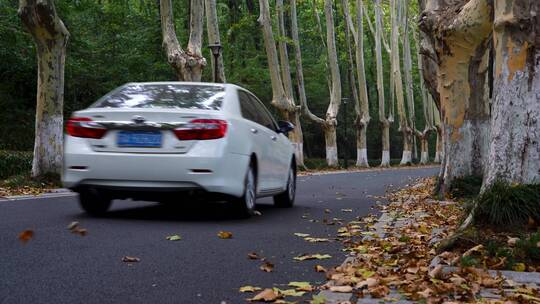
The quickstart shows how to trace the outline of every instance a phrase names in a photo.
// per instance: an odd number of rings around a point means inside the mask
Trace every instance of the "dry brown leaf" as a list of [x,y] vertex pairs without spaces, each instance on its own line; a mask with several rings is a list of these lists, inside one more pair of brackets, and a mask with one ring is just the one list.
[[350,286],[330,286],[329,290],[333,292],[346,293],[348,293],[352,292],[353,288]]
[[249,299],[249,301],[258,301],[271,302],[276,300],[282,297],[280,294],[272,289],[267,288],[253,297],[254,298]]
[[233,235],[232,234],[231,232],[223,231],[219,231],[217,235],[218,235],[219,238],[224,239],[231,239]]
[[33,230],[28,230],[30,229],[23,231],[19,234],[18,239],[24,244],[30,240],[33,236],[34,234]]
[[390,290],[387,286],[383,285],[381,285],[371,288],[369,288],[368,291],[372,297],[377,298],[382,298],[388,295],[390,291]]
[[356,288],[361,289],[367,287],[369,288],[374,287],[377,285],[378,285],[379,281],[377,279],[373,278],[369,278],[365,280],[358,283],[357,282]]
[[122,262],[131,263],[139,262],[140,260],[140,258],[131,256],[125,256],[122,258]]
[[472,254],[476,252],[480,252],[484,247],[481,243],[480,245],[475,246],[466,251],[462,256],[465,257],[470,256]]
[[436,267],[432,269],[429,273],[429,276],[432,278],[437,278],[438,280],[442,274],[443,266],[441,265],[437,265]]
[[426,289],[420,292],[417,292],[417,294],[421,296],[423,298],[427,298],[431,297],[434,293],[433,289],[427,288]]
[[254,260],[256,260],[261,259],[256,252],[251,252],[249,253],[248,254],[248,258]]
[[274,264],[273,264],[269,262],[265,261],[259,268],[263,271],[266,272],[272,272],[274,267]]

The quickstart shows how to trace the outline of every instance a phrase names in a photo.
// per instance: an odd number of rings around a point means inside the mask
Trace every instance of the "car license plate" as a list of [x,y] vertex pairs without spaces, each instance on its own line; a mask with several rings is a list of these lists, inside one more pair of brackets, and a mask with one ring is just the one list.
[[146,147],[150,148],[161,147],[162,141],[162,136],[161,132],[157,131],[119,131],[117,138],[117,145],[120,147]]

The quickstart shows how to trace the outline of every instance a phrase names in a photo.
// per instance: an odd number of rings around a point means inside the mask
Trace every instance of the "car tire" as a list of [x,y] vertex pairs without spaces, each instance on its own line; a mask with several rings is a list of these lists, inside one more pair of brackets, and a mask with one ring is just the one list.
[[87,189],[79,192],[79,202],[82,209],[89,214],[95,216],[100,216],[105,214],[111,206],[112,200],[106,196],[96,190],[92,189]]
[[276,207],[287,208],[293,207],[295,199],[296,193],[296,172],[293,165],[291,165],[288,175],[287,186],[286,190],[284,192],[274,196],[274,204]]
[[249,218],[255,214],[256,198],[256,193],[257,185],[255,171],[252,164],[250,165],[244,181],[244,192],[243,196],[234,200],[235,213],[242,218]]

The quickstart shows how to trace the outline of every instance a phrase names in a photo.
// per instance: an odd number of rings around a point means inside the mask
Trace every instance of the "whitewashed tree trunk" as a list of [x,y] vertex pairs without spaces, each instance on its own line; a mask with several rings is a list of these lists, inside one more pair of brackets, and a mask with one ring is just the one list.
[[[207,25],[208,42],[211,44],[221,45],[221,42],[219,28],[219,24],[217,15],[216,0],[205,0],[205,5]],[[223,58],[221,50],[218,57],[217,55],[217,64],[215,61],[214,56],[211,56],[212,73],[213,81],[219,83],[226,83],[226,79]],[[217,80],[214,71],[216,71],[216,63],[217,65]]]
[[335,38],[334,20],[333,15],[332,0],[325,0],[324,5],[325,9],[327,48],[328,57],[331,79],[330,103],[326,113],[326,125],[324,129],[326,142],[327,160],[327,164],[330,166],[338,166],[338,151],[336,137],[337,116],[341,102],[341,82],[337,54]]
[[[280,39],[278,43],[280,61],[281,65],[282,80],[286,98],[293,102],[293,111],[286,111],[285,115],[287,120],[293,122],[295,125],[295,129],[289,133],[289,137],[295,149],[296,161],[298,166],[304,167],[303,139],[303,135],[300,117],[300,109],[294,102],[294,97],[292,81],[291,77],[290,64],[287,48],[287,44],[285,39]],[[278,32],[281,37],[287,37],[285,26],[283,0],[276,0],[276,10],[278,26]]]
[[370,121],[371,120],[369,112],[369,101],[367,92],[367,88],[365,72],[363,40],[364,35],[363,24],[363,0],[356,0],[356,28],[350,16],[348,2],[347,0],[342,0],[342,4],[346,21],[346,24],[352,34],[355,45],[356,71],[358,82],[358,93],[354,94],[358,100],[355,105],[356,118],[355,121],[356,130],[357,154],[356,166],[368,168],[369,166],[367,155],[367,128]]
[[404,96],[402,75],[401,70],[399,42],[399,33],[400,23],[398,19],[398,13],[401,8],[402,1],[394,0],[390,0],[391,6],[390,12],[391,16],[391,71],[394,83],[392,84],[395,89],[395,96],[397,100],[397,105],[399,117],[399,129],[402,133],[403,137],[403,150],[400,165],[410,165],[412,162],[412,130],[407,117],[407,112],[405,104]]
[[[265,46],[271,78],[272,89],[273,95],[271,104],[278,109],[286,119],[295,124],[295,130],[288,135],[295,148],[295,153],[296,161],[298,166],[304,166],[303,145],[303,138],[299,114],[299,109],[295,104],[292,94],[292,86],[289,71],[286,75],[281,73],[282,70],[290,71],[289,61],[285,45],[280,46],[281,64],[279,58],[273,33],[268,0],[260,0],[260,11],[259,22],[262,28]],[[283,23],[283,10],[278,7],[277,14]],[[282,29],[283,24],[278,25],[279,31],[284,33],[284,28]],[[281,48],[285,48],[285,53]]]
[[63,158],[63,111],[64,89],[64,72],[66,48],[70,34],[57,14],[53,0],[32,1],[28,0],[20,0],[18,13],[26,30],[31,34],[36,45],[38,67],[37,90],[37,99],[35,129],[35,141],[31,175],[36,178],[49,173],[61,173]]
[[177,38],[176,33],[172,5],[172,0],[160,0],[160,10],[163,45],[167,55],[168,62],[175,71],[179,81],[193,81],[197,82],[201,80],[203,70],[206,65],[206,60],[202,55],[201,47],[202,43],[204,4],[202,0],[191,0],[190,23],[190,32],[188,46],[186,51],[183,50]]
[[[381,0],[375,0],[375,41],[376,59],[377,81],[378,100],[379,110],[379,119],[382,132],[382,146],[381,167],[390,167],[390,146],[389,133],[390,123],[393,122],[393,116],[386,117],[385,102],[383,67],[381,43],[383,28],[382,23]],[[392,109],[388,112],[392,114]]]
[[494,94],[492,110],[491,135],[488,163],[483,188],[489,187],[493,182],[499,179],[514,184],[528,184],[540,182],[540,16],[540,3],[536,0],[497,0],[495,4],[494,36],[496,57],[495,62]]
[[469,175],[482,175],[489,139],[489,112],[488,99],[485,93],[485,85],[488,62],[486,54],[487,44],[492,28],[491,16],[492,10],[492,2],[488,0],[471,0],[465,3],[458,9],[445,2],[441,3],[437,0],[429,0],[421,20],[421,27],[424,32],[436,38],[435,48],[438,60],[438,91],[440,96],[444,142],[444,157],[440,177],[439,190],[442,194],[447,192],[453,180],[457,178]]

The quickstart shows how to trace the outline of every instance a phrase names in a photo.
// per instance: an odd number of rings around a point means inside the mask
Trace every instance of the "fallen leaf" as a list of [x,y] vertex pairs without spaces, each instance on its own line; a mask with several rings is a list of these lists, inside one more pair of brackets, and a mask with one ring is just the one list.
[[294,235],[300,237],[304,238],[310,236],[310,234],[302,233],[294,233]]
[[171,236],[167,236],[166,239],[170,241],[178,241],[182,239],[180,235],[169,235]]
[[257,291],[262,290],[260,287],[256,287],[247,285],[248,286],[244,286],[239,288],[239,292],[245,293],[248,292],[253,292]]
[[523,263],[517,263],[513,265],[512,269],[515,271],[522,272],[526,270],[526,265]]
[[72,230],[76,228],[79,224],[79,222],[78,221],[74,221],[70,223],[67,227],[68,230]]
[[302,296],[307,292],[303,291],[297,291],[294,289],[292,289],[282,290],[278,288],[274,288],[274,291],[281,295],[294,297],[298,297]]
[[320,265],[315,265],[317,266],[314,266],[316,272],[325,272],[327,271],[324,267]]
[[329,259],[333,256],[326,254],[323,255],[319,254],[309,254],[305,255],[301,255],[293,258],[295,260],[301,261],[308,260],[318,259],[319,260],[325,259]]
[[508,237],[507,243],[508,245],[513,247],[514,246],[515,246],[520,239],[516,237]]
[[269,262],[265,261],[259,268],[263,271],[266,272],[272,272],[274,267],[274,264],[273,264]]
[[372,297],[377,298],[382,298],[389,294],[390,290],[387,286],[383,285],[379,285],[379,286],[368,289],[368,291],[371,295]]
[[310,304],[325,304],[326,300],[326,298],[322,295],[313,295],[312,298],[312,300],[310,300]]
[[309,282],[298,282],[292,281],[294,282],[289,282],[288,286],[297,288],[296,289],[296,290],[305,291],[309,292],[313,290],[313,288]]
[[267,288],[262,291],[249,300],[250,301],[260,301],[269,302],[274,301],[282,297],[280,294],[272,289]]
[[476,252],[480,252],[484,247],[481,243],[480,245],[475,246],[466,251],[462,256],[465,257],[470,256],[472,254]]
[[330,286],[330,291],[335,292],[344,293],[348,293],[352,292],[353,288],[350,286]]
[[248,258],[253,260],[257,260],[260,259],[260,258],[256,252],[252,252],[248,253]]
[[358,283],[357,282],[356,288],[361,289],[367,287],[369,288],[374,287],[377,285],[378,285],[379,281],[377,279],[373,278],[369,278],[365,280]]
[[341,209],[342,212],[353,212],[353,209]]
[[317,238],[311,237],[308,237],[304,238],[304,240],[312,243],[323,242],[329,242],[330,240],[326,238]]
[[72,233],[79,234],[81,236],[86,236],[87,234],[87,229],[82,228],[78,228],[78,227],[74,229],[73,228]]
[[324,212],[327,213],[331,213],[331,210],[329,209],[325,209]]
[[231,232],[223,231],[219,231],[218,234],[217,234],[219,238],[224,239],[229,239],[233,237],[231,236],[233,236]]
[[132,263],[139,262],[140,260],[140,258],[131,256],[124,256],[122,259],[122,261],[128,263]]
[[259,216],[263,215],[262,214],[260,211],[256,210],[254,211],[254,215]]
[[440,278],[440,277],[442,273],[443,267],[442,265],[437,265],[436,267],[432,269],[429,273],[429,276],[432,278]]
[[433,289],[427,288],[426,289],[420,292],[418,292],[416,293],[422,297],[422,298],[426,298],[426,299],[433,295],[434,293]]
[[34,234],[33,230],[26,230],[22,232],[21,232],[18,237],[20,241],[24,243],[25,244],[32,238]]

